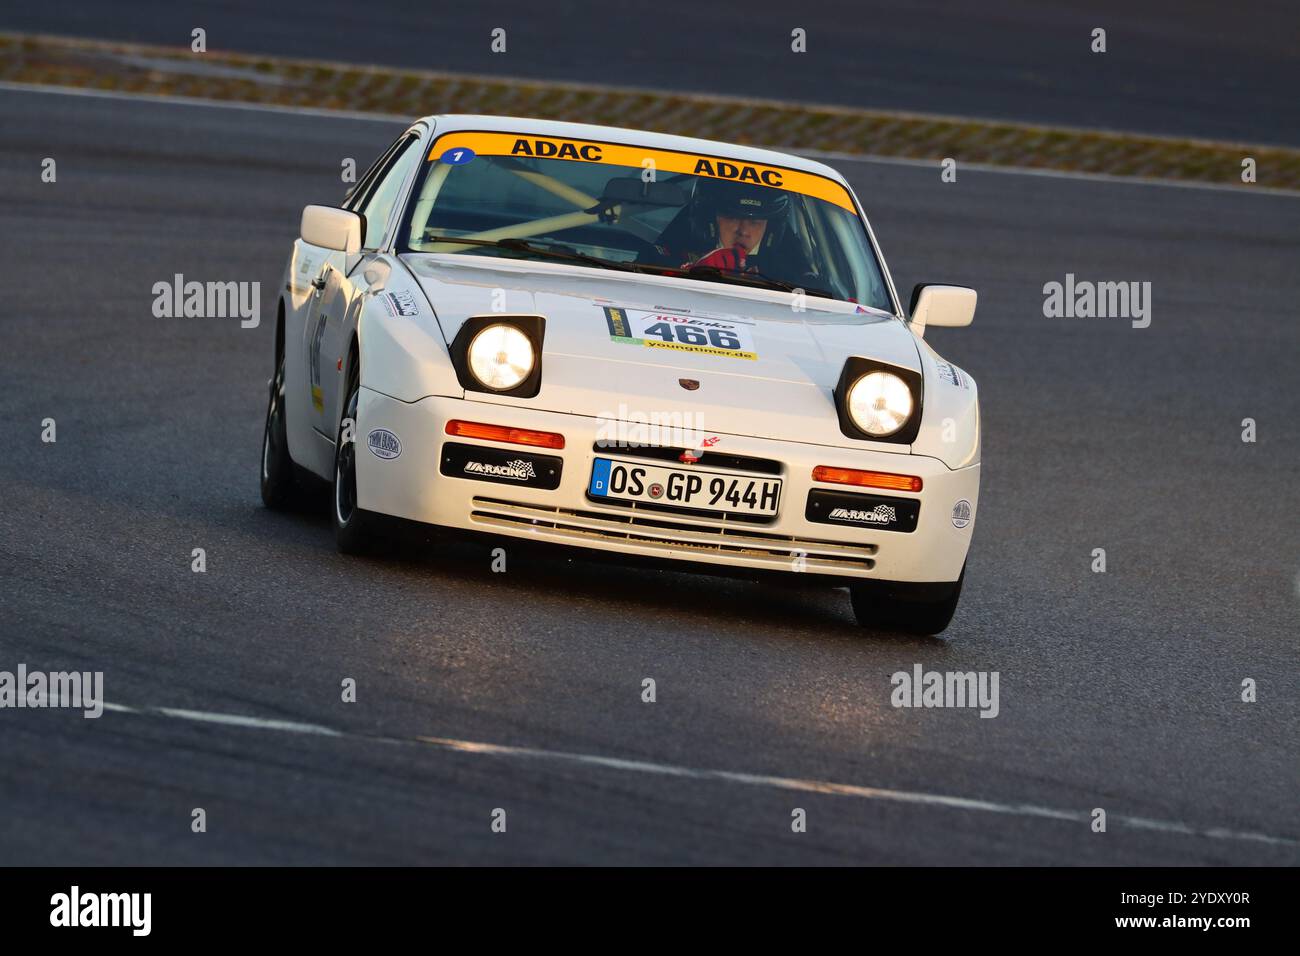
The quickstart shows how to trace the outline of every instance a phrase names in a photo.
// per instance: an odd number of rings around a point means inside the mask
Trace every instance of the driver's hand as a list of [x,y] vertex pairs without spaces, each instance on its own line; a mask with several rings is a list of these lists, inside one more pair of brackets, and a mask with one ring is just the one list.
[[729,248],[719,248],[696,261],[693,266],[714,267],[724,271],[733,272],[742,272],[746,267],[746,260],[748,252],[744,246],[739,243]]

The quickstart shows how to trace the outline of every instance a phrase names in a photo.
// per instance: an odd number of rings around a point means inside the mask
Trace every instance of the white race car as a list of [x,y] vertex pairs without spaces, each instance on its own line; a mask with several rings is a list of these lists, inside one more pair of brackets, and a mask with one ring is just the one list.
[[831,168],[793,155],[690,138],[586,125],[486,116],[444,115],[418,120],[376,161],[339,208],[312,205],[304,211],[280,295],[262,461],[262,499],[273,508],[300,504],[312,480],[330,481],[338,547],[352,554],[384,542],[386,516],[438,526],[750,573],[768,571],[818,576],[849,588],[860,625],[920,633],[942,632],[957,606],[978,500],[981,426],[975,382],[922,341],[926,326],[968,326],[977,301],[974,290],[949,285],[917,285],[905,314],[866,218],[848,183]]

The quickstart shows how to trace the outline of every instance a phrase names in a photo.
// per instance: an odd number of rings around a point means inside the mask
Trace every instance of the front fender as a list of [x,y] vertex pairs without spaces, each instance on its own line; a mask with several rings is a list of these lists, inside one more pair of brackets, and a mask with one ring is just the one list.
[[374,265],[382,277],[362,294],[357,319],[357,331],[361,360],[361,382],[368,388],[404,402],[415,402],[430,396],[463,398],[464,394],[452,365],[447,344],[432,307],[420,287],[401,264],[391,257],[381,257]]
[[966,467],[981,462],[981,428],[977,385],[970,375],[941,357],[923,340],[917,340],[923,375],[923,417],[921,427],[911,447],[912,453],[937,458],[953,469]]

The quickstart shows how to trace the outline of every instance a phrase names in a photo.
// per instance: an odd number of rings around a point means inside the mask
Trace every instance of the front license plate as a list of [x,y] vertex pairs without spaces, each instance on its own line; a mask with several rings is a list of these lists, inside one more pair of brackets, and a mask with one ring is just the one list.
[[649,503],[681,508],[764,517],[777,515],[782,483],[780,479],[737,475],[691,468],[679,469],[642,463],[596,458],[588,491],[591,497]]

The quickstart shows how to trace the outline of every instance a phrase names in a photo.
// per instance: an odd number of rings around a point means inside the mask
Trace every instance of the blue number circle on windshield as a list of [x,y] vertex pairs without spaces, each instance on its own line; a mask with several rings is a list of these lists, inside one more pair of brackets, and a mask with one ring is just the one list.
[[442,154],[440,158],[440,162],[453,165],[462,165],[467,163],[474,159],[476,155],[473,150],[465,147],[457,147],[449,149]]

